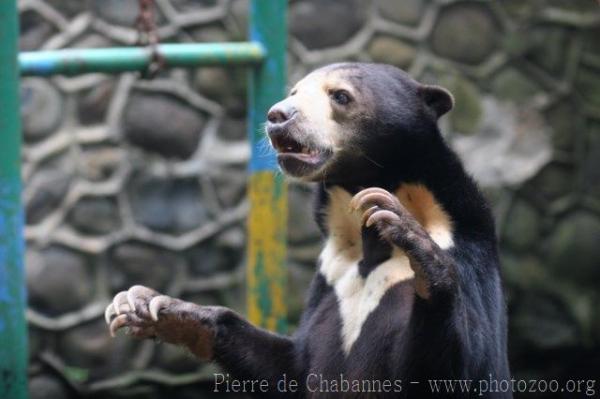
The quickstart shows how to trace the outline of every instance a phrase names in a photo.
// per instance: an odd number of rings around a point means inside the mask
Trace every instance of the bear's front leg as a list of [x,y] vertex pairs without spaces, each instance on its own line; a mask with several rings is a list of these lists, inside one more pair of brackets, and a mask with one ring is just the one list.
[[402,205],[396,196],[381,188],[369,188],[356,193],[351,202],[351,207],[362,212],[362,223],[365,228],[375,228],[383,240],[402,249],[410,259],[411,266],[415,272],[415,283],[417,295],[425,299],[430,299],[438,293],[450,293],[455,287],[454,281],[455,263],[451,256],[438,246],[427,232],[408,210]]
[[117,294],[105,312],[105,317],[110,326],[110,332],[113,337],[120,328],[127,328],[127,334],[137,338],[153,338],[165,342],[185,347],[202,360],[212,360],[214,353],[214,348],[217,324],[219,319],[228,309],[219,307],[201,306],[163,295],[149,288],[138,285]]
[[288,337],[272,333],[254,326],[234,311],[224,307],[214,306],[202,306],[163,295],[149,288],[138,285],[117,294],[107,308],[105,314],[107,322],[110,326],[110,333],[114,336],[118,329],[127,328],[129,335],[142,339],[146,338],[155,339],[184,347],[202,360],[216,362],[235,379],[251,381],[267,380],[267,389],[249,393],[258,398],[277,398],[285,396],[277,390],[277,385],[284,375],[294,379],[299,379],[302,371],[301,365],[296,362],[298,358],[294,341]]

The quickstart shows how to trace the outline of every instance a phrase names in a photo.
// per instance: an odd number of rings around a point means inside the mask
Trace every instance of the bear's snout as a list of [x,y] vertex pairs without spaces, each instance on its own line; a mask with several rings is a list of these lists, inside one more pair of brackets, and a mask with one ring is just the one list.
[[287,122],[293,118],[297,113],[297,109],[292,105],[288,103],[284,100],[272,106],[268,112],[267,117],[268,124],[279,125],[283,124]]

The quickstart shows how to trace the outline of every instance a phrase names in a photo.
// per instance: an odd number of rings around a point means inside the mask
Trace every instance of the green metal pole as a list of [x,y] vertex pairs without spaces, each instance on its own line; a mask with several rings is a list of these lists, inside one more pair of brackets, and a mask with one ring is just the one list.
[[275,154],[271,152],[266,154],[264,144],[265,136],[263,127],[268,109],[284,96],[286,80],[286,45],[287,31],[286,16],[287,0],[251,0],[250,5],[250,39],[261,44],[267,50],[267,57],[264,62],[250,71],[249,92],[249,118],[248,129],[252,152],[249,168],[250,172],[249,189],[250,212],[248,222],[248,243],[247,296],[248,316],[251,321],[259,326],[280,332],[287,331],[286,288],[287,283],[285,263],[286,259],[287,193],[286,185],[278,168]]
[[[78,49],[66,49],[47,51],[24,52],[19,55],[20,72],[24,76],[48,76],[57,74],[70,75],[78,75],[91,72],[116,73],[131,71],[142,71],[148,67],[152,59],[152,54],[150,49],[146,47],[115,47],[113,48]],[[215,65],[252,65],[261,63],[265,56],[265,50],[259,43],[245,42],[230,43],[164,44],[158,46],[158,51],[164,60],[166,67],[191,67]]]
[[17,60],[18,48],[18,16],[16,0],[0,0],[0,398],[7,399],[27,398],[27,336],[25,316],[25,284],[23,262],[23,214],[20,202],[21,191],[20,170],[20,147],[21,143],[18,83],[19,75]]

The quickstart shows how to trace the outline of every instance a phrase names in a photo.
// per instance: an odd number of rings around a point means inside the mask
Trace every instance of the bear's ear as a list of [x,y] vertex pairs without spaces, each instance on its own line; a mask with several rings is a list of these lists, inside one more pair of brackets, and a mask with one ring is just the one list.
[[431,85],[422,85],[419,89],[426,106],[432,110],[436,115],[437,119],[452,109],[454,105],[454,99],[451,93],[447,90],[439,86]]

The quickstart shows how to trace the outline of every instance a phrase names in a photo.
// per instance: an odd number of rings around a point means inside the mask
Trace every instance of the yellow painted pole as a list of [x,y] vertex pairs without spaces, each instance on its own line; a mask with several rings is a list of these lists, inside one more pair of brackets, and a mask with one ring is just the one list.
[[275,153],[265,153],[265,135],[263,127],[268,109],[284,96],[286,80],[286,41],[287,36],[286,17],[287,0],[252,0],[250,4],[250,40],[262,44],[268,54],[263,63],[250,71],[249,99],[249,138],[252,148],[250,167],[249,193],[250,211],[248,222],[248,243],[247,294],[248,316],[251,322],[265,328],[283,333],[287,331],[286,297],[287,271],[285,266],[286,256],[287,198],[286,184],[278,170]]

